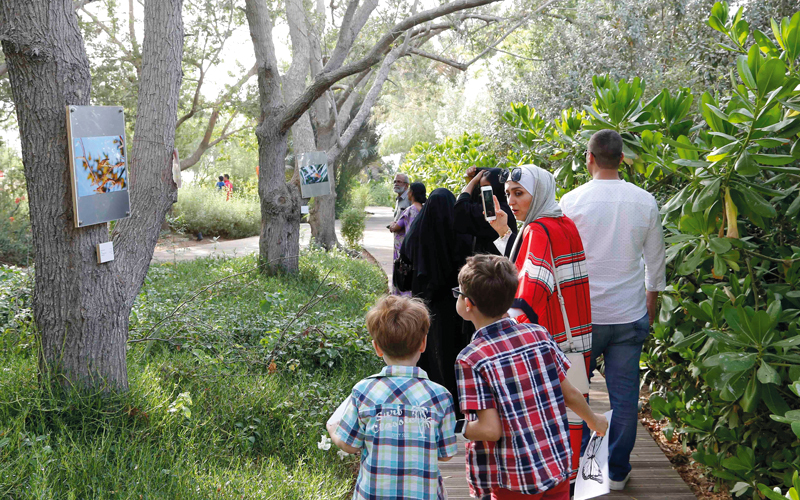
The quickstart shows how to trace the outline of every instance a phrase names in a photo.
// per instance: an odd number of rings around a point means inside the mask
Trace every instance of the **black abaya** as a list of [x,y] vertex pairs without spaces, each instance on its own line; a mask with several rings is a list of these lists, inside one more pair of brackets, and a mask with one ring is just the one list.
[[452,394],[458,410],[457,389],[454,366],[457,355],[470,341],[462,335],[462,320],[455,310],[456,300],[452,294],[452,288],[458,285],[457,276],[469,250],[469,241],[455,232],[454,213],[455,197],[450,191],[441,188],[433,191],[409,230],[401,248],[401,254],[405,260],[411,263],[413,268],[412,295],[424,300],[431,313],[431,325],[429,330],[427,348],[420,358],[418,366],[425,370],[431,380],[444,386]]

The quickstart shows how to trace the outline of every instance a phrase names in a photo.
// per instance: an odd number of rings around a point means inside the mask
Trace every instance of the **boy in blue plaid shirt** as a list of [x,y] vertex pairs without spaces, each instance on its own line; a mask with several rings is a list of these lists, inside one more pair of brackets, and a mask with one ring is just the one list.
[[345,452],[361,454],[361,464],[353,499],[393,499],[424,500],[447,499],[437,462],[448,460],[457,453],[453,396],[443,387],[430,381],[424,371],[415,365],[425,349],[430,321],[427,308],[421,301],[397,296],[387,296],[378,301],[366,316],[367,327],[373,339],[373,348],[387,365],[380,373],[362,380],[355,385],[346,403],[340,422],[329,422],[327,428],[333,442]]

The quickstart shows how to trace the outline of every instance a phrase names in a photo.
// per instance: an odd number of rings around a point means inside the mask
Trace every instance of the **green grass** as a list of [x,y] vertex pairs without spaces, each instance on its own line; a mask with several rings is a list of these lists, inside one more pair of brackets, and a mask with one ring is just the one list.
[[[351,491],[357,458],[340,459],[333,448],[323,452],[316,445],[324,431],[324,421],[357,380],[379,369],[379,359],[370,352],[362,314],[385,289],[385,278],[375,266],[334,253],[309,252],[303,255],[298,275],[266,278],[248,270],[257,264],[253,257],[225,260],[209,259],[152,268],[131,317],[131,340],[155,337],[171,341],[132,342],[128,355],[130,392],[115,396],[56,394],[37,386],[36,345],[32,338],[25,287],[31,276],[0,271],[0,436],[0,498],[119,498],[142,499],[214,498],[345,499]],[[310,298],[331,288],[319,283],[330,270],[327,281],[338,285],[331,295],[287,330],[288,345],[281,347],[278,341],[289,320]],[[218,280],[223,280],[180,308],[174,317],[168,315],[201,288]],[[272,369],[265,363],[273,351],[277,354]],[[161,327],[152,327],[169,316]]]
[[181,188],[178,193],[178,199],[174,209],[175,216],[171,222],[172,226],[192,234],[202,232],[204,236],[220,236],[230,238],[243,238],[259,234],[261,223],[260,204],[258,198],[241,194],[236,192],[228,200],[224,190],[193,185],[188,185]]

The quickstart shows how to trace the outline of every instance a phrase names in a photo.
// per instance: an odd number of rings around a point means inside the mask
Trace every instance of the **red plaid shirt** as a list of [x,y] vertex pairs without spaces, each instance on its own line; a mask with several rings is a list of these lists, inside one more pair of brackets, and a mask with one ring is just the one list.
[[503,488],[527,494],[536,494],[551,489],[569,478],[571,453],[566,409],[560,383],[566,376],[570,363],[544,328],[533,324],[518,324],[514,319],[504,319],[475,332],[472,342],[457,356],[456,369],[461,410],[473,419],[475,410],[497,408],[503,427],[503,435],[498,442],[468,442],[466,446],[467,454],[467,476],[472,496],[480,498],[489,495],[493,489]]

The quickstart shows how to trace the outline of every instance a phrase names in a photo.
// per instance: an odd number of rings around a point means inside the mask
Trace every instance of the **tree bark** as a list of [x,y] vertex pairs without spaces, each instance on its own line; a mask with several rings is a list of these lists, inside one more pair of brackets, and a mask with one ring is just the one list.
[[260,122],[256,128],[256,135],[259,146],[259,159],[260,171],[258,188],[261,201],[262,223],[259,242],[259,257],[262,269],[271,272],[276,271],[295,272],[299,267],[299,226],[300,218],[299,191],[296,185],[285,182],[285,158],[287,150],[287,131],[281,130],[280,123],[284,108],[279,70],[272,37],[273,24],[267,4],[262,0],[246,0],[246,16],[255,51],[261,113]]
[[[106,224],[74,229],[66,124],[66,105],[89,105],[91,82],[88,61],[71,0],[6,0],[0,4],[0,38],[9,70],[9,76],[19,124],[35,252],[37,257],[34,296],[34,314],[40,342],[40,379],[79,389],[127,390],[126,340],[130,310],[146,273],[163,216],[172,198],[165,195],[174,185],[161,189],[162,206],[145,204],[156,193],[148,192],[151,183],[143,179],[156,170],[163,170],[162,179],[172,179],[169,164],[173,140],[182,47],[181,0],[147,3],[145,24],[146,36],[144,51],[152,70],[143,75],[141,98],[158,101],[162,107],[167,91],[172,93],[172,127],[165,130],[151,130],[150,135],[160,146],[134,146],[129,169],[133,212],[131,218],[118,225],[119,246],[117,259],[107,264],[96,264],[95,245],[109,239]],[[164,152],[162,164],[150,163],[155,156],[146,151],[155,149]],[[140,124],[158,127],[160,120],[144,119]],[[174,61],[163,57],[170,51],[178,67],[167,67]],[[177,80],[178,85],[164,86],[168,79]],[[152,33],[155,22],[163,32]],[[142,244],[142,236],[147,236],[147,245]]]

